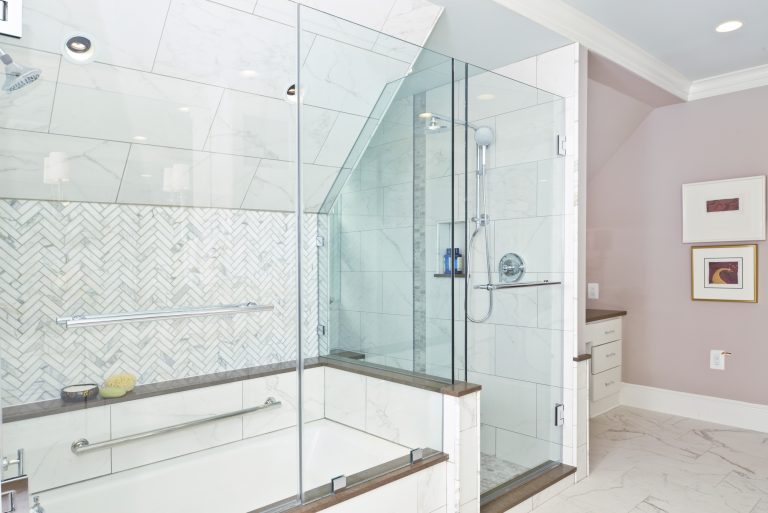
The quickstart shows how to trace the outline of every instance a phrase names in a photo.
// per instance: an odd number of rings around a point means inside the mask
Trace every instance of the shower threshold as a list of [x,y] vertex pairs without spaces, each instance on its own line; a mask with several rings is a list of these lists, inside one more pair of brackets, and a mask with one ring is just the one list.
[[576,472],[577,468],[554,461],[548,461],[529,470],[507,482],[485,492],[481,496],[481,513],[500,513],[508,510],[539,493]]

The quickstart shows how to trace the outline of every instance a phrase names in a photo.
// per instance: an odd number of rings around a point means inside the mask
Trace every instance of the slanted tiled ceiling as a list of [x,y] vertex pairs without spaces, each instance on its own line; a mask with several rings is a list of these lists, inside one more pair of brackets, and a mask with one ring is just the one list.
[[[292,210],[296,135],[296,106],[284,93],[295,80],[297,67],[296,4],[287,0],[136,0],[127,3],[104,0],[27,0],[24,5],[24,37],[20,40],[0,37],[0,46],[21,64],[42,68],[42,79],[17,93],[0,95],[0,197],[16,198],[279,210]],[[423,43],[442,10],[425,0],[306,0],[304,4],[348,18],[352,23],[309,9],[302,9],[301,59],[304,96],[302,147],[306,185],[305,203],[310,211],[319,207],[386,84],[405,75],[418,55],[419,48],[361,26],[371,27],[416,43]],[[96,52],[94,62],[77,64],[61,56],[64,41],[74,33],[91,36]]]

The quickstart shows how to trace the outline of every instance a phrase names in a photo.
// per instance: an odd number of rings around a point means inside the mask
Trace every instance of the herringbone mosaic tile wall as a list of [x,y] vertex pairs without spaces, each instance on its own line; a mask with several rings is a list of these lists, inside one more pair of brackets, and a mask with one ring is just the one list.
[[[2,344],[4,406],[55,398],[65,384],[98,382],[116,371],[134,372],[143,384],[293,359],[296,354],[296,241],[292,214],[253,211],[12,200],[0,200],[0,340]],[[81,313],[104,313],[245,302],[273,303],[275,311],[234,316],[107,326],[66,330],[54,324],[57,316]],[[306,270],[304,283],[306,298],[317,298],[317,267],[314,244],[317,223],[309,218],[304,233]],[[315,334],[317,302],[309,299],[305,303],[306,334]],[[305,355],[317,355],[317,339],[305,339]]]

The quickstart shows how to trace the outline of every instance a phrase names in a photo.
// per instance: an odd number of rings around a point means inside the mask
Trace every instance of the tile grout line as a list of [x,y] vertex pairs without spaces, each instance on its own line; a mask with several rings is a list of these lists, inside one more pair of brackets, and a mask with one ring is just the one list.
[[168,6],[164,20],[163,24],[153,58],[152,65],[149,72],[154,73],[154,69],[156,65],[157,57],[165,34],[165,30],[171,9],[175,0],[169,0]]

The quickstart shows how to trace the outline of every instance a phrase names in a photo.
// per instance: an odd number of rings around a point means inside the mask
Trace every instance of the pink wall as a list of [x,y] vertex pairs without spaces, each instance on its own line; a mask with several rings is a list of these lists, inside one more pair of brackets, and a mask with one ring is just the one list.
[[[765,243],[759,243],[759,304],[696,302],[690,300],[690,245],[681,244],[681,187],[683,183],[768,174],[768,87],[708,99],[657,108],[651,112],[602,165],[593,170],[589,157],[593,144],[615,139],[610,123],[597,122],[608,112],[617,117],[637,117],[637,105],[624,112],[614,93],[598,90],[589,96],[590,139],[588,153],[587,246],[587,279],[601,283],[601,300],[587,302],[589,307],[626,309],[623,370],[625,382],[768,405],[768,249]],[[723,372],[708,369],[709,349],[723,349],[733,352]]]

